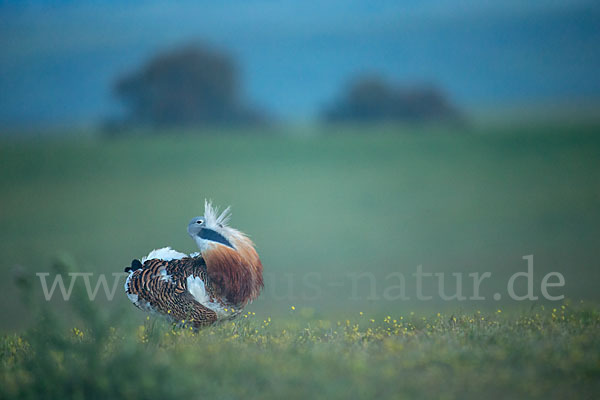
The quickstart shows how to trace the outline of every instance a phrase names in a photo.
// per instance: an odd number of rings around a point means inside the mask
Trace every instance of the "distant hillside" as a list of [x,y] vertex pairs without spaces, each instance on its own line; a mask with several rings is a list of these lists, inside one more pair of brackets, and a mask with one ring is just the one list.
[[266,1],[247,3],[241,0],[204,4],[187,0],[176,4],[125,1],[104,3],[62,2],[52,5],[0,5],[0,44],[3,51],[0,57],[0,125],[45,123],[64,124],[95,121],[120,110],[110,95],[110,84],[116,76],[129,71],[159,51],[195,39],[202,39],[231,53],[241,67],[242,79],[247,97],[263,108],[285,118],[311,118],[339,89],[346,80],[358,73],[376,71],[398,82],[436,82],[463,107],[576,99],[598,99],[600,92],[600,53],[597,48],[600,31],[600,5],[592,1],[552,2],[547,1],[486,3],[471,1],[457,3],[452,1],[411,3],[384,1],[375,6],[365,0],[350,3],[338,0],[322,4],[314,0],[276,5]]

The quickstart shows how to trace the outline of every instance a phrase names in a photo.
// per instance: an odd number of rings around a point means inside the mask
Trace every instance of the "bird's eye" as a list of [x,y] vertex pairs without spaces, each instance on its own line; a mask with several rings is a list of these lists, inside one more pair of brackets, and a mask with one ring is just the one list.
[[197,220],[197,224],[202,224],[203,222],[203,220]]

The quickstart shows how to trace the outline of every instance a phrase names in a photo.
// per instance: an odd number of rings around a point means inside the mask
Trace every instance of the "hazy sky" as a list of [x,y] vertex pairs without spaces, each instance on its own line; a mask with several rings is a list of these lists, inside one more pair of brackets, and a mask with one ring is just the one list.
[[278,0],[182,1],[86,1],[0,2],[0,125],[54,123],[65,124],[99,120],[119,110],[110,93],[111,82],[120,74],[134,69],[158,51],[197,40],[206,42],[231,53],[236,59],[241,70],[246,98],[283,118],[309,118],[334,98],[348,79],[360,72],[379,72],[397,82],[431,82],[439,84],[460,104],[471,107],[592,99],[600,98],[600,9],[597,1],[502,0],[498,1],[469,0],[465,1]]

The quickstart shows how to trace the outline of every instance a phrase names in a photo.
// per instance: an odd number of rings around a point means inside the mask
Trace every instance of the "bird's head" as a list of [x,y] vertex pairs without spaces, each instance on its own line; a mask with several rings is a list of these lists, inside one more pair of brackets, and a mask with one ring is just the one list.
[[230,217],[230,208],[228,207],[219,214],[217,209],[213,207],[209,201],[205,201],[205,211],[203,216],[193,218],[188,225],[187,232],[196,242],[201,251],[203,251],[215,246],[221,245],[236,250],[236,237],[239,232],[227,225]]

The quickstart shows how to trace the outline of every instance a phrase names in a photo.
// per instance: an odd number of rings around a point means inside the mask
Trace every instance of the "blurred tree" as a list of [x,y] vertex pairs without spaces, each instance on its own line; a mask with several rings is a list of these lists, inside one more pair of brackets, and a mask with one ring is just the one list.
[[257,122],[260,118],[258,114],[250,109],[241,99],[237,69],[231,58],[224,54],[199,45],[193,45],[176,49],[156,56],[135,72],[119,78],[114,85],[114,93],[129,109],[128,123],[148,124],[159,127],[168,126]]
[[440,121],[453,122],[461,119],[458,109],[452,105],[440,89],[433,86],[396,87],[377,76],[362,76],[352,81],[341,98],[323,113],[325,119],[331,121],[362,121],[366,122],[379,121],[402,121],[411,122]]

